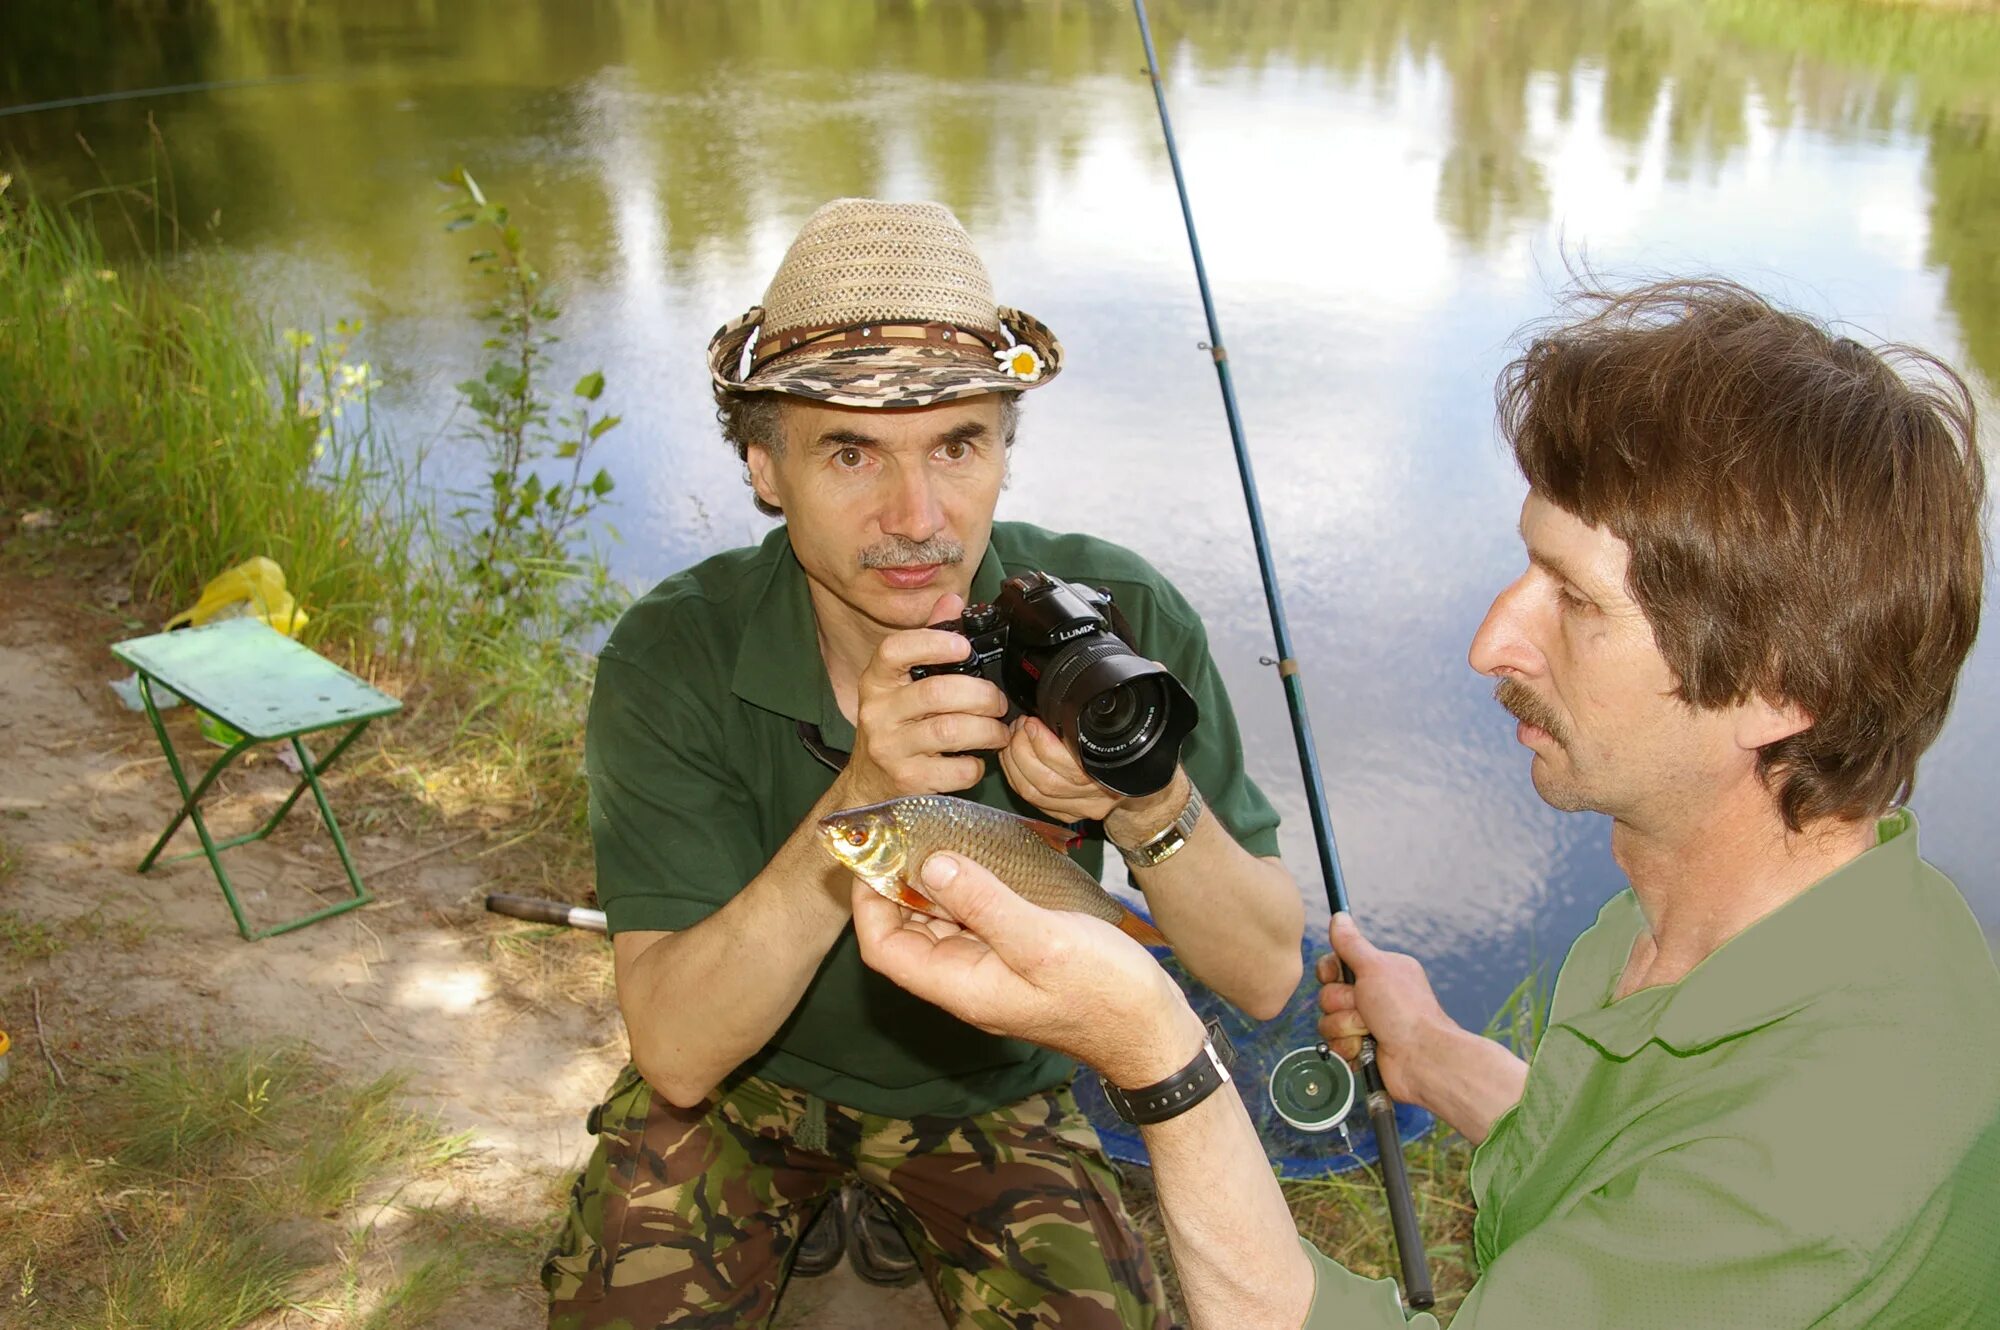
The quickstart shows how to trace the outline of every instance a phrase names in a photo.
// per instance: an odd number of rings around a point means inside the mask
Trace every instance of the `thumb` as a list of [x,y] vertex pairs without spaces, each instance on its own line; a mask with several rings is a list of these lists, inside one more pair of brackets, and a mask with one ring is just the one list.
[[1343,911],[1333,915],[1330,928],[1330,942],[1335,953],[1353,974],[1373,964],[1383,953],[1366,939],[1351,915]]
[[925,624],[933,625],[957,618],[965,607],[965,600],[955,593],[945,593],[938,598],[928,616]]
[[944,907],[963,928],[977,936],[1004,959],[1036,950],[1045,929],[1044,912],[1009,888],[982,865],[953,853],[937,852],[925,860],[921,875],[926,891],[936,903]]

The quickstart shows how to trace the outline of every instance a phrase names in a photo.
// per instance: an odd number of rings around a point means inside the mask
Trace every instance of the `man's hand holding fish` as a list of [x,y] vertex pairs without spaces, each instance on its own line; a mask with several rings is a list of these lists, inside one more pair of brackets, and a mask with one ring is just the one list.
[[923,891],[953,917],[941,918],[891,902],[858,876],[853,883],[854,928],[865,962],[900,986],[986,1032],[1033,1040],[1096,1068],[1117,1085],[1134,1087],[1152,1084],[1185,1065],[1202,1044],[1203,1029],[1176,984],[1139,943],[1112,924],[1072,910],[1042,908],[1016,893],[980,864],[956,853],[933,853],[920,868]]

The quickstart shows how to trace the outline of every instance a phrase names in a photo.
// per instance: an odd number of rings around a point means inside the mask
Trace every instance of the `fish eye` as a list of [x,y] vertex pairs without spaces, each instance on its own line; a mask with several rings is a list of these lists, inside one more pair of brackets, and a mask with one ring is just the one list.
[[869,838],[867,831],[859,826],[852,826],[845,829],[843,835],[849,844],[858,847],[865,845]]

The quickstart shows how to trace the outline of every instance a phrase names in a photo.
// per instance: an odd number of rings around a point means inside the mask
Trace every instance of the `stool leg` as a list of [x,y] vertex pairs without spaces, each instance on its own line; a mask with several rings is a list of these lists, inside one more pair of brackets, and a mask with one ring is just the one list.
[[290,794],[260,829],[237,838],[228,845],[240,844],[265,838],[276,828],[298,800],[312,785],[311,778],[306,774],[315,770],[323,775],[368,726],[368,721],[364,720],[351,727],[326,756],[315,764],[303,746],[300,738],[295,737],[290,741],[301,764],[301,779]]
[[263,930],[255,936],[261,938],[281,934],[367,903],[373,899],[362,884],[318,776],[356,738],[368,722],[364,721],[355,726],[330,752],[325,762],[316,764],[299,737],[294,736],[290,741],[301,766],[303,788],[310,789],[346,873],[352,893],[351,897],[283,924]]
[[252,744],[247,737],[225,751],[190,790],[173,744],[165,729],[152,696],[148,677],[140,671],[138,677],[141,697],[176,784],[184,797],[181,808],[138,866],[141,874],[149,870],[183,821],[192,821],[202,846],[202,852],[209,860],[241,935],[248,940],[251,934],[219,854],[219,848],[213,840],[198,809],[198,800],[232,760]]

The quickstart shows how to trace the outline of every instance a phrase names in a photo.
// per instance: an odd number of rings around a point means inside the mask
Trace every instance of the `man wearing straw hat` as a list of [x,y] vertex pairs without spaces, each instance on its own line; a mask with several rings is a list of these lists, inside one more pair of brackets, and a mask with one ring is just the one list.
[[[1185,600],[1137,555],[1096,540],[993,519],[1022,394],[1061,371],[1061,345],[1036,319],[996,304],[985,269],[960,224],[942,205],[832,201],[806,222],[758,307],[718,331],[708,358],[725,437],[739,450],[759,509],[786,519],[758,546],[722,554],[666,581],[628,610],[602,652],[587,734],[590,818],[632,1062],[591,1120],[599,1141],[545,1275],[554,1328],[765,1325],[794,1266],[826,1251],[801,1235],[840,1237],[841,1191],[858,1178],[885,1209],[873,1224],[851,1203],[844,1230],[858,1273],[886,1282],[919,1266],[951,1325],[1165,1328],[1167,1303],[1096,1138],[1066,1087],[1074,1064],[1028,1042],[984,1033],[901,991],[862,964],[850,925],[849,877],[817,845],[813,825],[825,813],[909,794],[943,792],[1087,829],[1078,860],[1098,874],[1107,841],[1125,857],[1154,917],[1192,973],[1260,1019],[1282,1009],[1301,977],[1302,900],[1276,855],[1276,814],[1244,772],[1239,734],[1197,618]],[[1165,789],[1125,798],[1090,780],[1063,741],[1038,719],[1005,722],[1006,697],[988,680],[951,673],[912,680],[911,668],[962,661],[967,639],[931,628],[1030,570],[1110,590],[1140,652],[1168,667],[1194,697],[1201,716]]]

